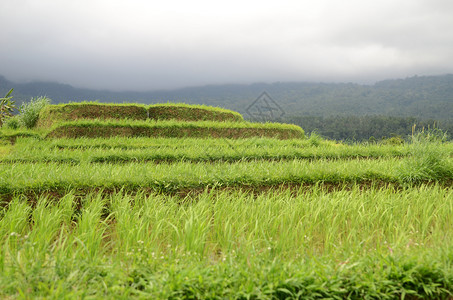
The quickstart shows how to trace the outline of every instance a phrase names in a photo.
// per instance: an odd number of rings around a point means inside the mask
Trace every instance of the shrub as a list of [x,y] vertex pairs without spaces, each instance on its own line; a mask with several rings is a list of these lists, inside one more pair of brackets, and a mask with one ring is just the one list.
[[426,131],[423,127],[421,131],[419,131],[415,132],[415,126],[414,124],[411,140],[413,144],[420,143],[429,142],[442,143],[446,142],[450,139],[449,138],[448,134],[440,129],[435,127],[433,128],[428,128]]
[[80,103],[70,103],[66,104],[50,105],[44,108],[40,113],[36,126],[41,127],[50,127],[56,123],[66,121],[74,121],[84,119],[95,120],[93,119],[105,120],[114,119],[119,120],[123,120],[127,119],[132,120],[147,120],[147,109],[145,105],[135,104],[104,104],[93,102],[82,102]]
[[321,136],[316,132],[314,131],[312,131],[308,140],[309,144],[312,146],[318,147],[321,144],[322,140]]
[[49,98],[45,97],[39,97],[37,98],[32,98],[29,103],[23,103],[20,107],[20,113],[19,117],[22,124],[27,128],[31,128],[35,127],[36,124],[39,116],[39,112],[46,106],[50,104],[51,100]]
[[190,137],[233,138],[268,137],[282,139],[287,139],[304,138],[304,133],[303,129],[295,125],[288,124],[270,123],[226,122],[205,121],[199,122],[181,122],[169,120],[156,122],[136,121],[94,121],[87,120],[83,121],[77,121],[60,123],[54,126],[52,130],[47,134],[47,137],[58,138],[64,137],[69,138],[88,137],[92,138],[99,137],[127,136],[142,137],[172,137],[177,138]]
[[0,98],[0,128],[4,122],[9,118],[13,116],[13,110],[16,109],[15,101],[10,99],[14,98],[11,95],[13,91],[13,89],[12,89],[2,98]]
[[388,139],[383,139],[381,142],[381,144],[386,145],[394,145],[392,146],[403,145],[404,143],[404,139],[402,137],[398,136],[393,136],[395,137],[386,138]]
[[5,120],[2,126],[11,129],[19,129],[21,126],[21,122],[19,118],[19,116],[13,116],[15,117],[11,117]]
[[449,162],[449,153],[438,146],[442,143],[445,142],[447,138],[445,133],[438,129],[424,130],[412,135],[412,139],[410,147],[410,159],[398,169],[400,180],[405,183],[418,183],[426,181],[447,180],[451,180],[453,177],[453,171]]

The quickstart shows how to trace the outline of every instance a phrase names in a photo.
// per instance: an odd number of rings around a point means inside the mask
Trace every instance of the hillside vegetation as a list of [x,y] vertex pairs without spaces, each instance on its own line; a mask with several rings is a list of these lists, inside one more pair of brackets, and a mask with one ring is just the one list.
[[238,113],[233,111],[220,108],[198,105],[176,104],[157,104],[149,106],[141,104],[111,104],[86,102],[74,103],[55,105],[48,105],[40,112],[40,116],[38,122],[38,127],[50,127],[53,123],[65,121],[71,121],[85,119],[116,120],[128,119],[129,120],[145,120],[149,119],[156,120],[198,121],[243,121],[242,116]]
[[273,123],[257,123],[245,122],[240,114],[235,112],[224,109],[197,105],[175,104],[163,104],[147,106],[143,105],[125,104],[73,103],[71,104],[49,105],[40,111],[37,126],[43,128],[51,128],[45,136],[54,138],[105,137],[121,136],[130,137],[196,137],[229,138],[270,137],[283,139],[298,138],[304,138],[304,131],[296,125]]
[[[420,128],[435,124],[445,131],[453,132],[453,74],[438,76],[417,76],[404,79],[387,80],[371,85],[365,85],[349,83],[321,83],[299,82],[257,83],[249,85],[215,85],[164,91],[136,92],[114,92],[79,89],[66,85],[51,83],[38,83],[16,84],[0,77],[0,94],[5,94],[11,88],[15,88],[15,98],[18,102],[27,101],[34,95],[47,95],[57,103],[66,102],[68,98],[74,101],[97,100],[104,102],[139,102],[148,104],[171,101],[210,105],[228,108],[242,113],[246,119],[254,118],[247,113],[247,109],[263,91],[267,91],[276,103],[286,112],[280,121],[296,124],[309,131],[316,130],[319,134],[332,139],[367,140],[372,136],[377,139],[398,135],[405,137],[411,133],[411,128],[414,123]],[[386,126],[390,118],[391,126]]]

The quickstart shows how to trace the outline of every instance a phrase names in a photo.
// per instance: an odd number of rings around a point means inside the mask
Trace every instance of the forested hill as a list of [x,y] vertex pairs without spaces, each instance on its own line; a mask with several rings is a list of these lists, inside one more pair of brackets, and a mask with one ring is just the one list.
[[81,89],[64,84],[39,82],[18,84],[11,82],[0,76],[0,95],[4,95],[10,88],[14,88],[14,97],[18,104],[35,96],[45,95],[52,99],[53,103],[87,100],[105,102],[136,102],[140,103],[181,102],[193,104],[204,104],[232,109],[243,114],[245,118],[250,118],[247,109],[265,90],[285,113],[281,121],[298,124],[308,131],[315,130],[326,137],[338,139],[367,139],[371,136],[378,138],[391,135],[405,135],[410,133],[410,129],[415,122],[421,125],[437,123],[442,125],[441,128],[453,133],[453,74],[448,75],[411,77],[405,79],[387,80],[371,85],[365,85],[349,83],[321,83],[299,82],[258,83],[247,85],[235,84],[206,86],[146,92],[118,92]]
[[297,82],[259,83],[248,85],[214,85],[198,87],[193,87],[171,90],[143,92],[117,92],[80,89],[64,84],[39,82],[20,84],[10,82],[4,78],[0,77],[0,95],[4,95],[11,88],[15,88],[14,95],[17,102],[27,101],[34,96],[46,95],[52,99],[53,103],[88,100],[98,100],[102,102],[133,102],[154,103],[172,101],[219,106],[235,110],[244,114],[247,108],[263,91],[267,91],[288,115],[308,115],[325,117],[336,115],[344,116],[349,115],[361,116],[366,115],[382,115],[404,117],[415,117],[423,119],[450,120],[453,115],[453,75],[413,77],[402,79],[381,81],[373,85],[364,85],[349,83],[319,83]]

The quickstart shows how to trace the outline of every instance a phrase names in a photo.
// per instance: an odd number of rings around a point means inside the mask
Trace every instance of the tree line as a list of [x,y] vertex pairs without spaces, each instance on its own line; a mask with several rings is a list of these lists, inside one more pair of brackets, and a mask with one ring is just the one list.
[[411,135],[414,125],[416,129],[431,128],[436,128],[446,132],[451,140],[453,129],[453,121],[443,120],[444,121],[426,120],[422,120],[412,117],[400,117],[379,115],[369,116],[356,116],[352,115],[346,116],[335,115],[326,117],[320,116],[294,116],[283,118],[281,121],[298,125],[302,127],[307,133],[314,132],[326,138],[347,141],[376,141],[394,137],[400,137],[404,139]]
[[34,82],[30,83],[13,83],[0,76],[0,96],[5,94],[14,87],[14,98],[18,106],[36,96],[45,95],[53,100],[53,103],[66,103],[70,101],[128,102],[132,102],[149,104],[153,103],[182,102],[190,104],[202,104],[221,107],[238,111],[247,118],[247,109],[265,90],[285,113],[280,121],[299,125],[307,132],[315,131],[326,137],[339,140],[365,140],[370,138],[381,139],[387,137],[409,135],[414,124],[420,128],[435,125],[448,133],[453,133],[453,75],[442,75],[438,76],[415,76],[404,79],[386,80],[370,85],[347,83],[282,82],[268,83],[212,85],[177,89],[143,92],[115,92],[75,88],[66,84]]

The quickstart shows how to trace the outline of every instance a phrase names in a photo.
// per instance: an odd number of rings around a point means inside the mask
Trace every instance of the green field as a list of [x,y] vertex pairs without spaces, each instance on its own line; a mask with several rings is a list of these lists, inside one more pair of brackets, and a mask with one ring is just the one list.
[[189,137],[181,138],[148,137],[52,138],[42,129],[29,131],[0,131],[0,298],[73,299],[71,298],[222,299],[452,299],[453,292],[453,144],[427,138],[423,134],[402,145],[364,144],[349,145],[323,140],[318,137],[283,139],[266,137],[236,138]]
[[181,161],[202,162],[254,160],[282,160],[305,159],[309,160],[322,159],[372,159],[408,156],[411,148],[407,145],[394,146],[388,145],[350,146],[323,141],[314,148],[310,140],[296,139],[285,141],[267,138],[234,140],[233,138],[220,141],[213,139],[186,138],[183,143],[178,138],[144,138],[126,139],[122,138],[102,139],[93,139],[85,138],[73,139],[41,140],[34,138],[23,138],[16,141],[15,149],[0,158],[0,162],[58,162],[71,161],[75,163],[90,162],[173,162]]

